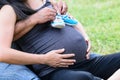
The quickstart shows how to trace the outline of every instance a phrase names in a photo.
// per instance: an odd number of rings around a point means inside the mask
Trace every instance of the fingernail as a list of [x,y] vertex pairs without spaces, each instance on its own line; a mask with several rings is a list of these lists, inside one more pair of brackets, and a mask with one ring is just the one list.
[[72,55],[75,56],[75,54]]
[[76,62],[76,60],[73,61]]
[[62,50],[65,50],[63,47]]
[[63,51],[65,48],[62,48]]
[[74,63],[71,64],[74,65]]

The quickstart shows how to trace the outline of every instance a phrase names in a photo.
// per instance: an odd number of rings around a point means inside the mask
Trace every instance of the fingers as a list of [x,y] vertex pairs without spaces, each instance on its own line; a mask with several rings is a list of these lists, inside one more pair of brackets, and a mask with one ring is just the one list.
[[57,11],[55,9],[49,8],[48,7],[48,12],[51,12],[55,14],[56,16]]
[[60,0],[59,0],[58,5],[57,3],[58,6],[58,10],[60,14],[63,6],[63,2]]
[[53,7],[56,11],[60,9],[58,9],[58,5],[55,1],[53,4],[52,2]]
[[91,44],[89,40],[86,40],[86,42],[88,46],[87,50],[86,59],[89,59],[90,58],[90,54]]
[[48,8],[47,12],[48,16],[47,14],[48,18],[47,16],[48,21],[53,21],[54,20],[57,13],[56,10],[49,8]]
[[37,16],[36,17],[37,19],[35,20],[38,20],[38,23],[44,23],[45,22],[54,20],[57,13],[56,10],[51,8],[46,7],[42,9],[37,12]]
[[60,53],[64,53],[65,49],[63,48],[64,49],[53,50],[46,54],[47,55],[46,59],[46,63],[49,65],[53,66],[54,67],[69,67],[67,66],[72,65],[77,61],[74,59],[69,59],[75,56],[75,54],[62,54]]
[[91,44],[89,40],[86,40],[88,46],[87,51],[87,53],[89,53],[91,48]]
[[[63,57],[64,59],[67,58],[65,59],[73,57],[76,55],[72,53],[70,54],[62,54],[60,55],[62,59]],[[65,51],[64,47],[63,49],[55,50],[53,50],[54,52],[60,54],[58,53],[63,53]]]
[[69,58],[74,57],[76,55],[74,54],[62,54],[61,57],[65,59],[66,57],[66,59]]
[[52,9],[48,9],[47,14],[48,12],[48,16],[54,16],[55,17],[57,13],[56,10]]
[[54,16],[49,16],[48,19],[48,21],[52,21],[56,19],[55,18]]
[[68,9],[67,5],[64,1],[63,3],[63,7],[61,11],[61,14],[66,14],[66,13]]
[[74,59],[64,59],[60,62],[67,63],[75,63],[77,61]]
[[61,0],[59,0],[58,5],[57,3],[58,11],[59,13],[64,14],[67,12],[67,8],[68,8],[66,3]]
[[70,67],[68,66],[75,64],[73,63],[61,63],[57,66],[60,67]]
[[63,59],[61,63],[60,63],[55,67],[69,67],[70,65],[74,65],[75,62],[77,62],[73,59]]
[[57,13],[64,14],[66,13],[68,8],[66,3],[64,1],[60,0],[57,2],[51,2],[54,8],[57,12]]
[[63,53],[65,51],[64,47],[63,49],[53,50],[55,53]]
[[86,55],[86,59],[90,59],[90,53],[87,53]]
[[60,65],[56,66],[59,67],[70,67],[67,65],[68,66]]

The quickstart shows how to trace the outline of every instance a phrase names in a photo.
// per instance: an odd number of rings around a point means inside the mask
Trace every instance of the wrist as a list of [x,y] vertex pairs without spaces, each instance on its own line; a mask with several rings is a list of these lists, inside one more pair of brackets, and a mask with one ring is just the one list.
[[29,23],[30,21],[32,25],[36,25],[38,22],[38,20],[34,17],[35,15],[34,13],[33,15],[29,17]]
[[47,61],[47,56],[46,58],[45,54],[40,54],[37,61],[38,61],[38,64],[48,64],[46,63]]

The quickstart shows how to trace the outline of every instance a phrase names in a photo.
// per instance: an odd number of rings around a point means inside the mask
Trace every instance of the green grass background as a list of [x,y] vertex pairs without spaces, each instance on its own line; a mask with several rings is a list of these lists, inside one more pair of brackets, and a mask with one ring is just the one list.
[[120,50],[120,0],[65,0],[67,4],[69,9],[68,12],[71,14],[80,21],[83,25],[86,31],[90,38],[92,45],[92,52],[94,52],[102,54],[107,54],[115,52],[119,52]]

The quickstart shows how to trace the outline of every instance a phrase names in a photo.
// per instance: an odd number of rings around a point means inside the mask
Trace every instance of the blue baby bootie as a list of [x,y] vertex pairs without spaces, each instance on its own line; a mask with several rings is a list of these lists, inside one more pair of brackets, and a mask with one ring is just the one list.
[[67,15],[61,15],[63,20],[65,23],[65,24],[73,26],[78,24],[78,21],[72,18]]
[[65,23],[62,19],[61,15],[56,15],[56,16],[55,20],[51,23],[51,26],[55,28],[61,28],[65,27]]

